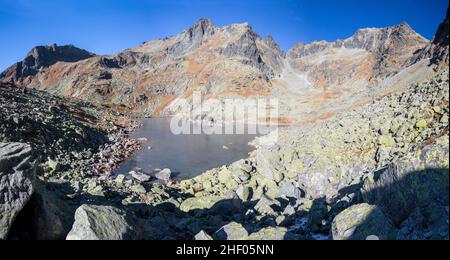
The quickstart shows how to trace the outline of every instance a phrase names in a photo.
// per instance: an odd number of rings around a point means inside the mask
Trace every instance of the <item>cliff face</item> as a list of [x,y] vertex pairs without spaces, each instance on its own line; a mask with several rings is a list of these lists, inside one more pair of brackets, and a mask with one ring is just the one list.
[[430,64],[440,67],[449,67],[449,37],[450,23],[449,18],[450,6],[447,10],[446,18],[440,25],[432,42],[416,54],[415,58],[418,60],[427,58],[430,59]]
[[[360,29],[350,38],[333,42],[315,42],[308,44],[299,44],[285,53],[271,36],[261,37],[246,23],[216,27],[210,20],[201,19],[190,28],[175,36],[151,41],[111,56],[97,56],[71,46],[55,46],[34,48],[24,61],[18,63],[1,74],[1,80],[10,81],[23,86],[36,88],[60,95],[75,97],[94,102],[124,106],[135,112],[151,115],[167,113],[167,109],[174,100],[180,97],[189,97],[195,91],[200,91],[209,97],[223,98],[231,96],[238,97],[259,96],[277,97],[281,100],[281,117],[298,117],[300,111],[307,114],[306,120],[330,111],[324,108],[333,104],[340,104],[334,109],[342,109],[363,102],[368,95],[383,95],[391,91],[393,86],[397,87],[422,79],[429,71],[416,54],[431,44],[405,23],[393,27]],[[439,40],[443,37],[436,37],[433,46],[440,44],[448,47],[448,31],[447,42]],[[380,90],[370,90],[376,86]],[[440,31],[445,31],[445,24]]]

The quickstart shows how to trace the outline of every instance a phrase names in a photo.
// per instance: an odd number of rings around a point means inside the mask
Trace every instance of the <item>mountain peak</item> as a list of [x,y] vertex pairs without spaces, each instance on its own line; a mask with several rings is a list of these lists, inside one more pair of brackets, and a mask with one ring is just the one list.
[[197,20],[193,26],[194,27],[201,27],[205,28],[210,27],[215,27],[211,20],[207,18],[201,18]]
[[85,50],[78,48],[73,45],[67,45],[59,46],[56,44],[51,45],[43,46],[37,46],[31,49],[31,50],[23,61],[17,63],[2,73],[2,78],[12,77],[16,79],[35,75],[43,68],[49,67],[58,62],[75,62],[93,57],[96,55]]

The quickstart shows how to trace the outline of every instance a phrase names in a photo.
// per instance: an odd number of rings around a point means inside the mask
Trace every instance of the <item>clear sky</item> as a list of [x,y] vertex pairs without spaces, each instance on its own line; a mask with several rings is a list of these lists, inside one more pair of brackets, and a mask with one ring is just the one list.
[[351,36],[358,28],[369,27],[381,27],[398,24],[406,20],[418,32],[427,38],[432,38],[439,24],[444,19],[449,0],[286,0],[40,0],[0,0],[0,72],[12,64],[23,59],[28,51],[36,45],[62,44],[72,44],[98,54],[112,54],[124,49],[136,46],[145,41],[176,34],[189,27],[199,18],[209,18],[218,26],[232,23],[249,22],[262,37],[268,34],[273,36],[283,49],[287,50],[298,42],[308,42],[316,40],[333,40]]

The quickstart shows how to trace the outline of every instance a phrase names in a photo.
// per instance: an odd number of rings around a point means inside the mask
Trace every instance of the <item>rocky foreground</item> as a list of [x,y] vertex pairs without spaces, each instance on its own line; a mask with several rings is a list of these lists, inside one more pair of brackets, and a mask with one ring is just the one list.
[[193,179],[180,182],[157,183],[139,173],[128,176],[111,176],[114,166],[138,147],[140,142],[126,139],[126,127],[132,125],[127,117],[107,109],[30,90],[25,91],[6,85],[1,87],[0,96],[0,239],[234,239],[367,239],[448,239],[449,171],[448,161],[449,145],[448,129],[449,71],[444,69],[431,79],[411,86],[401,93],[393,94],[351,111],[346,111],[326,121],[300,128],[284,128],[280,130],[280,140],[276,145],[260,147],[247,159],[209,171]]
[[[12,238],[64,239],[71,227],[73,220],[67,213],[71,212],[72,202],[77,200],[72,194],[89,184],[91,176],[102,174],[107,177],[115,166],[140,147],[139,141],[127,139],[127,133],[136,126],[127,116],[103,107],[79,101],[58,97],[38,91],[18,88],[10,84],[0,84],[0,206],[0,238],[5,239],[9,233]],[[9,232],[12,224],[17,218],[17,228],[22,228],[24,221],[29,222],[23,230]],[[78,207],[81,202],[74,202],[74,208]],[[23,211],[23,216],[17,214]],[[83,197],[82,202],[88,201]]]

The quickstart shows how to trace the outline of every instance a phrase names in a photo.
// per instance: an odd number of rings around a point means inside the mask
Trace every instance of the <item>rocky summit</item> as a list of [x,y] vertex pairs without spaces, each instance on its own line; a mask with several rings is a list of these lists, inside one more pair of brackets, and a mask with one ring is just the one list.
[[[448,14],[432,41],[428,41],[405,23],[389,27],[360,29],[352,36],[332,42],[299,43],[285,53],[272,36],[260,37],[248,23],[218,26],[208,19],[200,19],[193,26],[174,36],[147,42],[114,55],[97,55],[73,46],[43,46],[35,48],[22,60],[0,74],[0,239],[87,240],[449,240],[449,119]],[[170,116],[176,113],[169,108],[180,98],[190,97],[196,91],[223,102],[227,98],[271,97],[279,99],[278,136],[278,142],[265,141],[272,135],[256,137],[252,144],[255,148],[247,158],[205,172],[191,179],[178,180],[176,171],[166,168],[148,172],[137,166],[127,174],[116,172],[120,164],[144,147],[148,140],[131,138],[131,133],[139,127],[141,116]],[[148,150],[162,148],[147,146]]]

